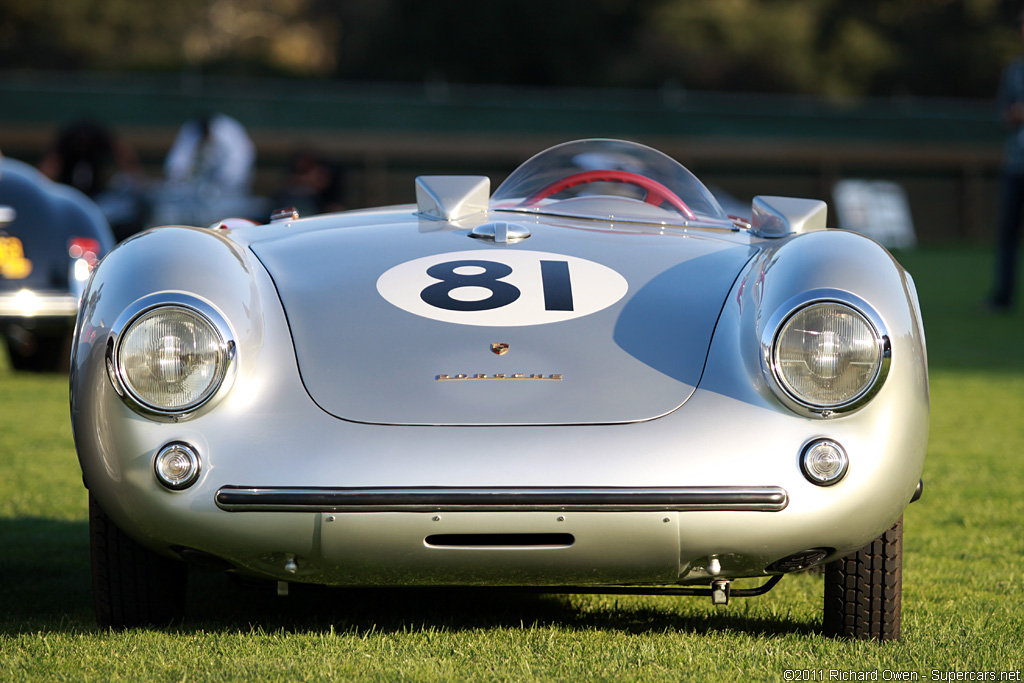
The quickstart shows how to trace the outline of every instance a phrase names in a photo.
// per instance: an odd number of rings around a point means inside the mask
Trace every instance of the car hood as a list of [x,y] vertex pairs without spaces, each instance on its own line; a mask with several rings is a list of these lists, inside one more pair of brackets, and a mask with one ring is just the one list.
[[753,249],[739,240],[660,231],[597,229],[538,221],[511,226],[530,237],[506,244],[471,238],[469,230],[444,222],[407,216],[395,224],[302,231],[253,243],[250,247],[268,270],[278,290],[291,329],[300,375],[311,397],[326,413],[355,422],[409,425],[531,425],[623,423],[653,419],[676,410],[691,396],[702,374],[714,328],[729,291]]

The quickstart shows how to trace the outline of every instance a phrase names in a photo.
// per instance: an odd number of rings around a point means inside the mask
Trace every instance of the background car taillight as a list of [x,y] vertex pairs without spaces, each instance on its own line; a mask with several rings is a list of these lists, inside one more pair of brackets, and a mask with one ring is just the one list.
[[68,244],[68,256],[72,260],[70,278],[71,282],[85,282],[98,262],[101,246],[97,239],[83,237],[72,237]]

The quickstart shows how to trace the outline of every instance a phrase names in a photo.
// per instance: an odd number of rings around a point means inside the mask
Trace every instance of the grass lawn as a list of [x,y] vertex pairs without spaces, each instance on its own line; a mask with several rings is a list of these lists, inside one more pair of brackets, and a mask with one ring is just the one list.
[[922,300],[931,364],[932,425],[923,499],[906,510],[902,642],[883,644],[826,640],[816,634],[821,612],[822,578],[814,573],[787,577],[765,597],[735,600],[724,609],[697,598],[532,595],[508,591],[374,591],[295,589],[287,599],[235,584],[224,576],[198,572],[189,589],[189,619],[177,628],[106,633],[94,627],[89,580],[87,505],[71,439],[65,377],[14,373],[0,360],[0,663],[0,681],[444,680],[457,681],[585,680],[788,680],[785,670],[802,669],[803,680],[836,680],[828,670],[874,674],[879,681],[916,673],[918,680],[956,680],[955,671],[1020,672],[1024,667],[1024,312],[1006,316],[988,315],[980,305],[988,283],[990,257],[987,250],[925,249],[898,256],[915,276]]

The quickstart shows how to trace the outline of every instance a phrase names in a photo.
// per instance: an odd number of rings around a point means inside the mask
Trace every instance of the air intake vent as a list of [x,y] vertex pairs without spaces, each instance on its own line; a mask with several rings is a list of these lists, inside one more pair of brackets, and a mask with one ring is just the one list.
[[572,534],[560,533],[546,533],[524,534],[510,533],[512,534],[442,534],[427,536],[425,540],[426,545],[436,547],[513,548],[552,547],[568,547],[573,545],[575,539]]

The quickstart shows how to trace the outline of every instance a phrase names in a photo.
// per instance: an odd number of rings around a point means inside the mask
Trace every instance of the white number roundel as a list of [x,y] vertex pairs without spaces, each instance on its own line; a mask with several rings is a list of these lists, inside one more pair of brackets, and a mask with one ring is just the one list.
[[495,249],[454,252],[420,258],[397,265],[381,275],[377,282],[377,291],[390,303],[415,315],[451,323],[482,326],[522,326],[558,322],[580,317],[599,311],[619,301],[627,292],[628,284],[620,274],[610,268],[585,259],[537,251]]

